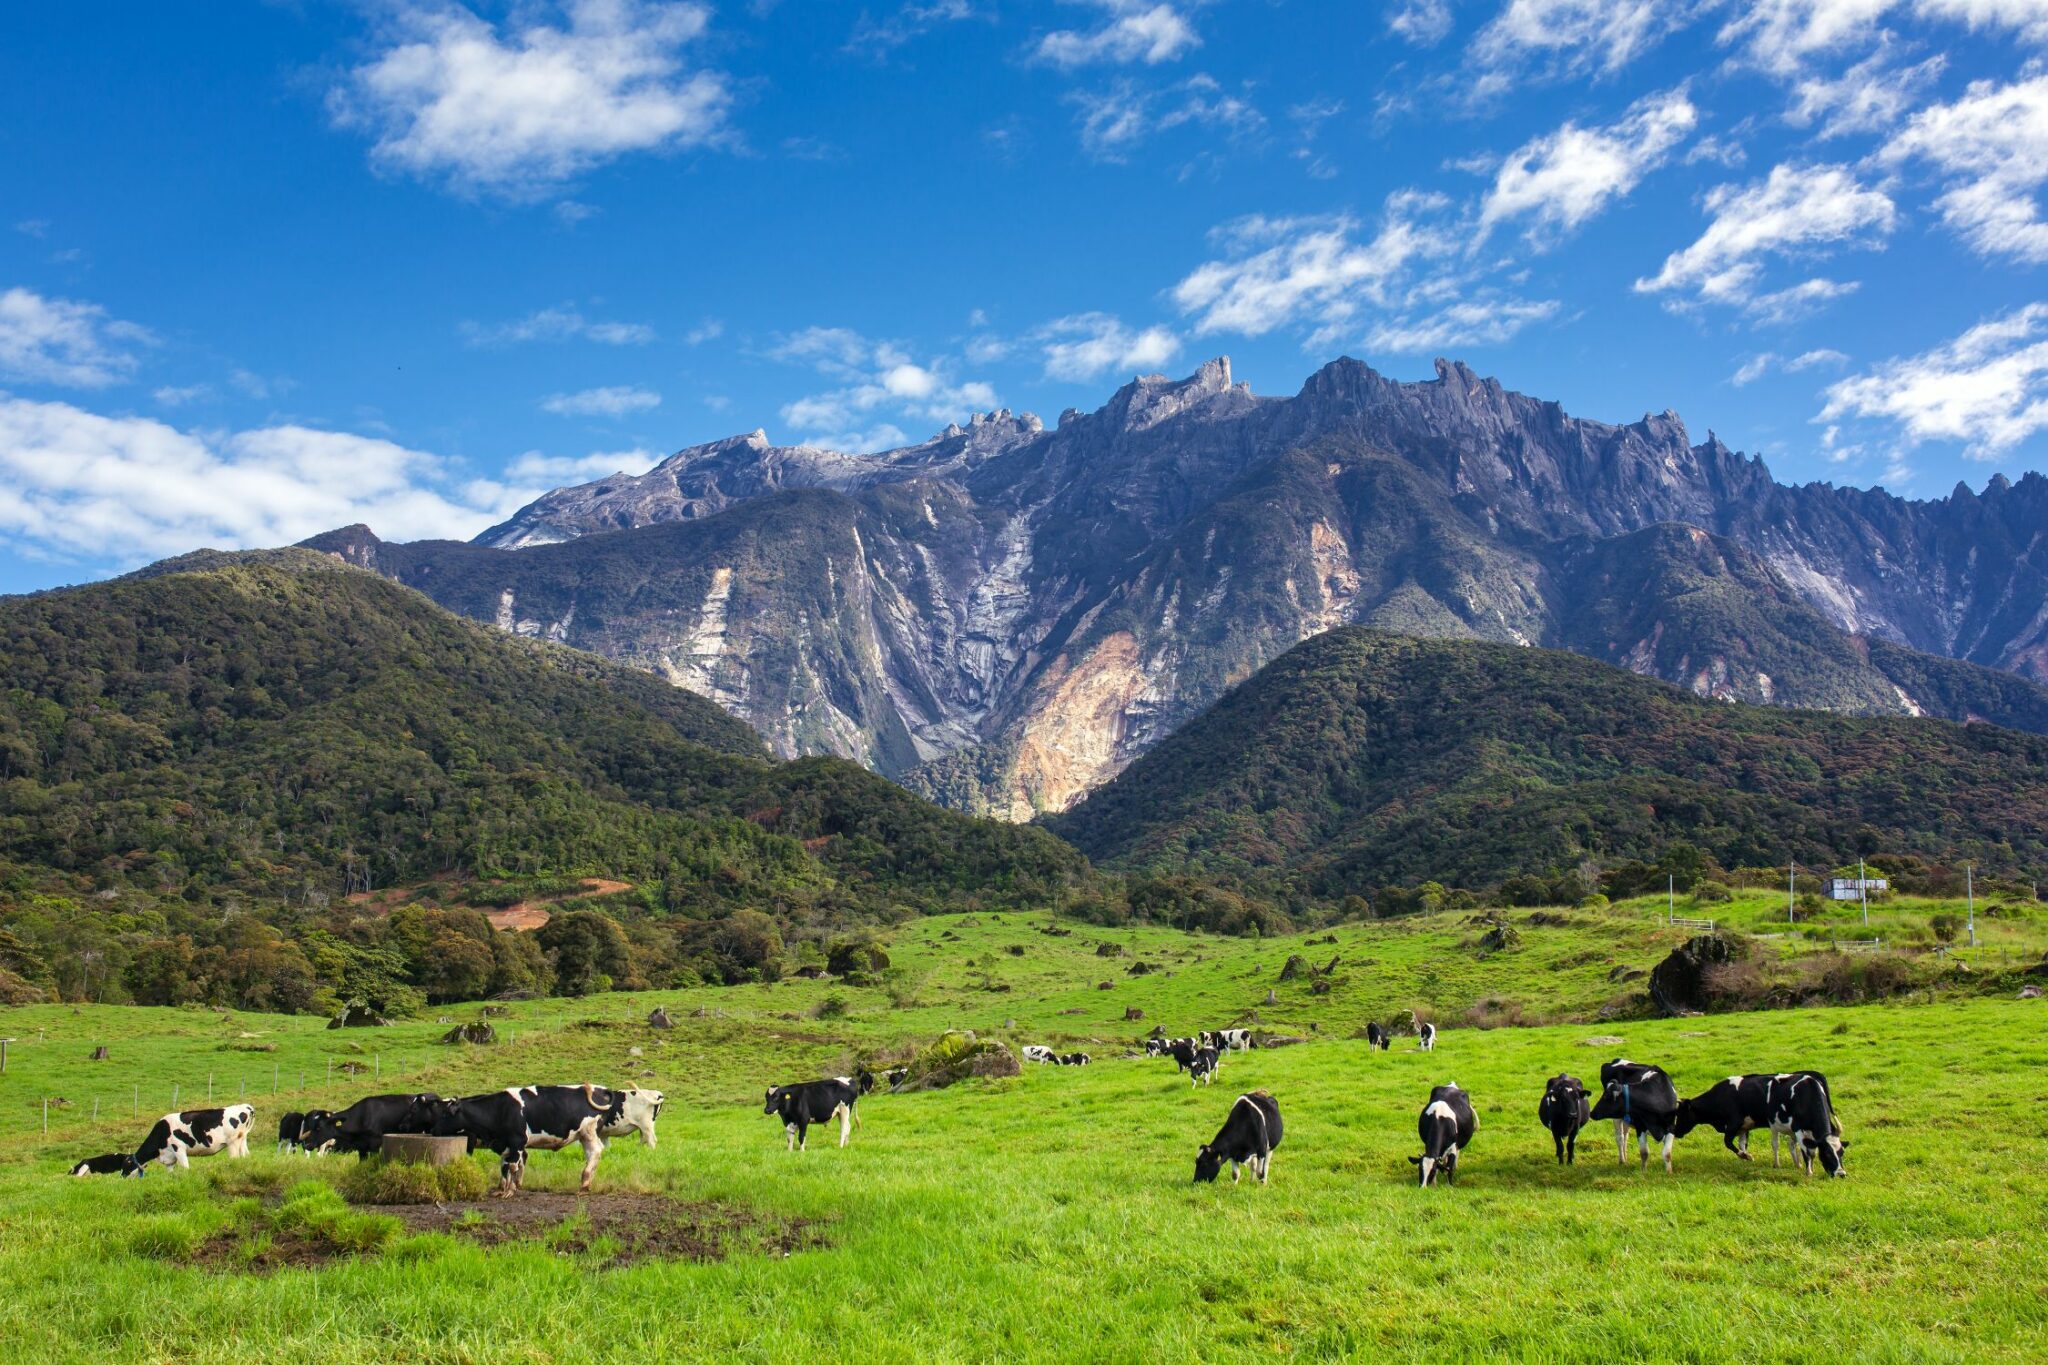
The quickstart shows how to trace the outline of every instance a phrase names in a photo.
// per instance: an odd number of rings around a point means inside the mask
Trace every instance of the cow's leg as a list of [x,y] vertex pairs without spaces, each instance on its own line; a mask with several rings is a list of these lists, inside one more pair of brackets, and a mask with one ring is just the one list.
[[589,1193],[594,1173],[605,1147],[604,1139],[594,1131],[594,1120],[592,1129],[586,1131],[581,1140],[585,1155],[585,1161],[581,1176],[580,1193]]
[[1739,1159],[1747,1160],[1747,1155],[1740,1143],[1746,1141],[1746,1134],[1736,1133],[1724,1133],[1724,1146]]
[[1271,1153],[1269,1151],[1261,1155],[1259,1162],[1259,1182],[1262,1186],[1268,1183],[1270,1169]]
[[842,1149],[850,1142],[852,1106],[843,1104],[836,1108],[835,1115],[839,1120],[841,1134],[839,1145]]
[[1772,1127],[1772,1136],[1773,1168],[1778,1168],[1780,1164],[1780,1134],[1778,1128]]
[[1673,1172],[1673,1164],[1672,1155],[1675,1142],[1675,1134],[1667,1132],[1661,1139],[1663,1163],[1667,1173]]
[[1575,1166],[1576,1129],[1568,1137],[1566,1141],[1566,1164]]
[[1230,1162],[1232,1173],[1232,1180],[1233,1186],[1240,1182],[1240,1169],[1239,1162],[1234,1159]]
[[176,1168],[182,1171],[189,1170],[189,1156],[188,1151],[184,1146],[180,1145],[175,1148],[175,1162]]
[[857,1128],[862,1126],[861,1120],[858,1113],[856,1100],[849,1105],[849,1112],[852,1116],[853,1124]]
[[1625,1166],[1628,1125],[1625,1120],[1617,1118],[1613,1121],[1617,1153],[1618,1163]]
[[1555,1154],[1557,1164],[1565,1164],[1565,1140],[1554,1132],[1553,1134]]

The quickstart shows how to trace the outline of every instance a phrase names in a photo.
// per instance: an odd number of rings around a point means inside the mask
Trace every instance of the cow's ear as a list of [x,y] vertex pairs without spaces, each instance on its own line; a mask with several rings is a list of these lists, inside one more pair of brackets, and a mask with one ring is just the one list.
[[1424,1158],[1412,1155],[1408,1158],[1411,1163],[1419,1166]]

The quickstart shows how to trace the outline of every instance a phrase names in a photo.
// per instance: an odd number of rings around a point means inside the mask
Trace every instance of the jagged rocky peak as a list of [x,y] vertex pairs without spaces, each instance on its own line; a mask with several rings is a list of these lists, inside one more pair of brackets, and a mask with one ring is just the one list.
[[1117,413],[1125,430],[1145,430],[1195,409],[1204,409],[1208,415],[1221,416],[1248,408],[1254,400],[1248,384],[1234,383],[1229,356],[1218,356],[1201,364],[1190,377],[1178,381],[1161,374],[1139,376],[1118,391],[1104,411]]

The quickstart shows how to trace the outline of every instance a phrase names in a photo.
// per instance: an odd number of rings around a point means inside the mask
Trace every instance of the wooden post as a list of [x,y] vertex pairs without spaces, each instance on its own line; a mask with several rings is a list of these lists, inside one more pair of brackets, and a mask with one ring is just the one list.
[[7,1044],[17,1040],[10,1038],[0,1038],[0,1074],[5,1074],[7,1067]]
[[178,1106],[178,1100],[180,1087],[174,1083],[172,1099],[171,1101],[174,1112]]
[[96,1124],[99,1105],[99,1101],[96,1097],[93,1103],[92,1121]]

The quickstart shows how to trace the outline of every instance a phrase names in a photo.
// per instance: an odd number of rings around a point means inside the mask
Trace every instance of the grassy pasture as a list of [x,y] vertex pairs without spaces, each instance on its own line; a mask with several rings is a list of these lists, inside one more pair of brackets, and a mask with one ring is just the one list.
[[[1585,1016],[1614,993],[1613,966],[1647,967],[1685,932],[1650,925],[1643,905],[1525,931],[1521,949],[1479,960],[1464,915],[1336,930],[1338,944],[1220,940],[1149,929],[1041,934],[1042,915],[914,922],[893,936],[894,992],[811,983],[515,1005],[516,1042],[479,1050],[431,1046],[432,1021],[343,1033],[300,1018],[62,1006],[0,1011],[0,1036],[19,1037],[0,1095],[0,1336],[11,1358],[526,1359],[603,1351],[627,1330],[634,1354],[755,1359],[1176,1359],[1262,1356],[1583,1359],[2036,1358],[2048,1318],[2048,1244],[2039,1226],[2048,1186],[2048,1053],[2039,1001],[1967,999],[1644,1022],[1446,1030],[1437,1052],[1373,1054],[1345,1036],[1366,1018],[1417,1005],[1450,1022],[1476,998],[1509,995],[1542,1017]],[[657,1151],[617,1143],[599,1168],[598,1190],[663,1192],[824,1221],[824,1249],[612,1268],[532,1244],[483,1249],[450,1235],[390,1236],[378,1253],[266,1276],[188,1267],[191,1246],[256,1207],[246,1191],[287,1185],[330,1164],[266,1155],[133,1181],[58,1179],[69,1158],[132,1144],[140,1130],[125,1114],[84,1122],[80,1097],[203,1079],[282,1072],[381,1054],[385,1087],[463,1091],[517,1080],[642,1080],[672,1095]],[[1590,1078],[1616,1052],[1665,1064],[1691,1094],[1731,1071],[1813,1066],[1830,1074],[1850,1143],[1848,1180],[1829,1182],[1734,1159],[1705,1131],[1679,1144],[1677,1175],[1617,1167],[1610,1132],[1589,1129],[1576,1168],[1559,1170],[1534,1115],[1544,1078],[1562,1069]],[[840,1068],[852,1054],[961,1026],[999,1029],[1013,1018],[1015,1041],[1069,1041],[1094,1051],[1098,1064],[920,1095],[871,1096],[850,1149],[820,1128],[810,1153],[791,1157],[757,1099],[764,1085]],[[1278,1095],[1288,1125],[1269,1188],[1191,1185],[1193,1154],[1244,1088]],[[1247,1009],[1312,1043],[1230,1056],[1216,1085],[1193,1090],[1161,1061],[1123,1060],[1112,1040],[1232,1022]],[[1451,1079],[1473,1092],[1482,1124],[1456,1189],[1413,1189],[1414,1117],[1430,1086]],[[1288,953],[1346,959],[1330,996],[1274,981]],[[534,1155],[529,1187],[573,1191],[578,1161],[568,1153]],[[70,1095],[44,1144],[36,1095]],[[367,1075],[307,1096],[337,1100],[373,1089]],[[2011,943],[1978,951],[2038,958],[2019,921]],[[639,1021],[665,1002],[680,1026],[663,1035]],[[288,1106],[257,1094],[259,1125]],[[1102,941],[1124,944],[1134,958],[1096,958]],[[233,1052],[248,1031],[277,1052]],[[104,1040],[115,1061],[84,1060]],[[1164,970],[1131,978],[1134,959]]]

